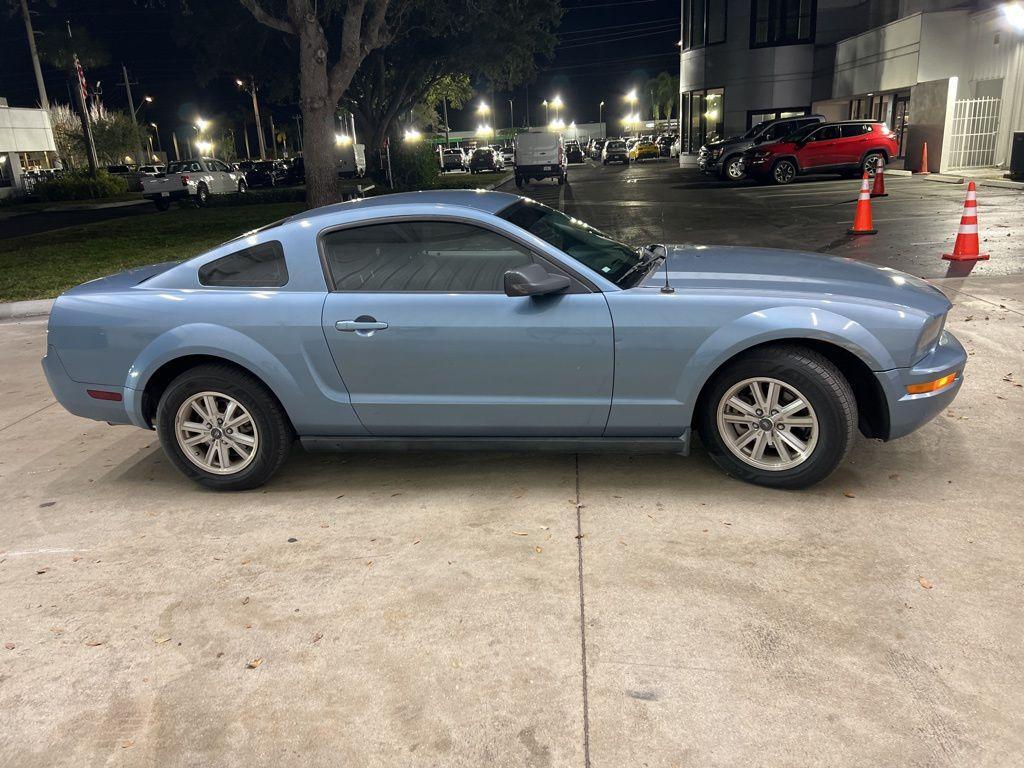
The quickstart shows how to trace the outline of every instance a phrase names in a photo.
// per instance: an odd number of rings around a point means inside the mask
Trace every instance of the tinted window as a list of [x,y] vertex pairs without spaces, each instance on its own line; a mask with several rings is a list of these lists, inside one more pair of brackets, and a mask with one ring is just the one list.
[[282,246],[275,240],[233,253],[206,264],[199,269],[199,280],[202,285],[221,287],[243,287],[258,288],[281,287],[288,283],[288,274]]
[[844,138],[849,137],[854,137],[864,135],[872,132],[872,125],[869,123],[864,123],[862,124],[845,124],[841,126],[841,134]]
[[840,127],[837,125],[829,125],[821,128],[814,132],[810,139],[813,141],[820,141],[836,139],[840,138]]
[[359,291],[504,292],[504,272],[533,261],[530,251],[501,235],[473,225],[441,221],[418,221],[381,224],[330,232],[323,237],[324,252],[336,291]]

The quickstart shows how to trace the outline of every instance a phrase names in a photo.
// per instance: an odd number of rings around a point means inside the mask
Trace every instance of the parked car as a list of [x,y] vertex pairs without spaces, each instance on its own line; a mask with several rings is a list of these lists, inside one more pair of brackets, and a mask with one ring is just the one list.
[[442,150],[440,159],[442,172],[453,171],[461,171],[466,170],[467,165],[465,155],[461,148],[449,148]]
[[289,166],[285,182],[292,185],[305,184],[305,179],[304,158],[300,156],[293,159]]
[[756,145],[780,141],[787,136],[810,125],[818,125],[825,121],[824,116],[815,114],[762,121],[753,126],[743,135],[708,143],[701,147],[698,156],[698,167],[701,172],[734,181],[741,180],[745,176],[743,156],[745,151]]
[[602,155],[601,154],[606,140],[602,138],[592,140],[589,147],[589,152],[591,159],[600,160]]
[[483,147],[474,150],[470,163],[470,172],[474,174],[482,172],[503,170],[504,166],[500,153],[489,147]]
[[570,141],[565,143],[564,147],[566,156],[567,163],[583,163],[585,159],[583,151],[578,141]]
[[746,172],[760,179],[769,179],[777,184],[790,184],[799,174],[820,173],[839,173],[852,176],[866,172],[871,176],[899,152],[895,136],[885,123],[871,120],[858,120],[808,126],[778,142],[758,145],[746,151],[743,160]]
[[365,176],[367,168],[365,153],[365,145],[361,143],[349,143],[338,148],[338,176],[342,178],[361,178]]
[[514,164],[514,147],[510,146],[502,147],[501,154],[502,160],[506,167]]
[[694,426],[714,460],[730,475],[767,486],[798,489],[822,480],[844,459],[858,428],[870,437],[888,440],[909,433],[949,407],[961,386],[968,355],[944,325],[951,302],[925,281],[861,261],[770,249],[715,246],[629,246],[540,203],[506,193],[449,190],[383,196],[307,211],[242,236],[191,259],[139,268],[85,283],[58,297],[50,311],[44,371],[55,398],[74,415],[154,430],[173,466],[200,484],[223,491],[257,488],[285,462],[294,438],[310,449],[415,448],[440,444],[484,448],[636,449],[686,454]]
[[656,159],[660,157],[660,151],[657,144],[652,141],[642,139],[633,144],[629,152],[629,160],[638,161],[648,159]]
[[681,136],[676,136],[673,141],[670,147],[669,156],[675,158],[679,157],[681,150],[682,146],[681,141],[682,141]]
[[264,160],[253,163],[252,167],[244,173],[249,187],[273,187],[285,181],[289,171],[283,162],[275,160]]
[[671,147],[678,137],[673,134],[663,134],[656,139],[655,143],[658,145],[660,156],[665,157],[671,156]]
[[141,165],[138,169],[138,173],[142,176],[155,176],[161,173],[164,173],[166,169],[164,165]]
[[567,164],[562,136],[558,133],[543,131],[530,131],[516,135],[515,141],[515,181],[518,188],[535,179],[555,178],[561,186],[566,183],[567,177]]
[[629,165],[629,157],[626,142],[620,139],[609,139],[604,145],[601,156],[602,164],[607,165],[613,162],[618,162]]
[[166,173],[142,179],[143,197],[152,200],[159,210],[167,210],[173,200],[190,199],[200,206],[205,205],[210,195],[245,193],[249,187],[243,172],[232,170],[225,162],[212,158],[196,158],[187,160],[169,162]]

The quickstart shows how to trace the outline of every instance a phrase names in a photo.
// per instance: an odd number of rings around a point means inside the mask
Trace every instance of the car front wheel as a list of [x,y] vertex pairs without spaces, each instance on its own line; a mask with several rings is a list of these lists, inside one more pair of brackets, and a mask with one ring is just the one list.
[[780,160],[772,167],[772,179],[774,183],[782,185],[791,183],[795,178],[797,174],[797,169],[794,163],[789,160]]
[[213,364],[196,367],[182,374],[170,384],[159,401],[156,418],[157,431],[164,451],[181,472],[201,485],[218,490],[248,490],[264,484],[279,468],[286,458],[293,436],[285,415],[276,400],[257,379],[230,366]]
[[872,179],[878,170],[884,170],[885,162],[885,156],[881,153],[873,152],[866,155],[862,164],[862,172],[867,174]]
[[755,484],[784,489],[806,488],[822,480],[834,471],[852,445],[858,417],[855,397],[849,384],[837,368],[826,358],[810,349],[787,345],[757,349],[733,362],[717,374],[705,396],[698,417],[701,436],[712,458],[727,474]]
[[734,181],[740,180],[745,176],[743,160],[741,156],[736,156],[726,160],[724,167],[724,176],[727,180]]

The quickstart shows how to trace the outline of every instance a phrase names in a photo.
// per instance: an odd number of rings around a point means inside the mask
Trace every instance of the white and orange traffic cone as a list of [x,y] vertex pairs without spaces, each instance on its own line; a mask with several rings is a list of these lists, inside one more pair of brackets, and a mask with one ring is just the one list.
[[888,196],[885,190],[884,177],[884,163],[880,162],[876,167],[873,186],[870,194],[871,198],[882,197]]
[[959,228],[952,253],[943,254],[943,260],[958,261],[985,260],[989,259],[989,254],[981,254],[979,245],[977,207],[977,196],[975,183],[971,181],[968,186]]
[[873,228],[871,210],[870,198],[871,198],[868,174],[864,171],[863,175],[861,188],[857,203],[854,222],[852,227],[848,230],[848,234],[853,235],[870,235],[877,234],[877,230]]

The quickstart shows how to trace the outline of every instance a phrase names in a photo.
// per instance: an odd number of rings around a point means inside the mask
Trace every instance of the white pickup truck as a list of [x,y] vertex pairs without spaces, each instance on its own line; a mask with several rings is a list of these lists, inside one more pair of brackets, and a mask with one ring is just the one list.
[[198,158],[168,163],[166,172],[142,179],[143,197],[152,200],[159,210],[167,210],[173,200],[191,199],[198,205],[204,205],[210,195],[221,194],[243,194],[248,190],[244,172],[234,170],[224,162],[213,158]]

